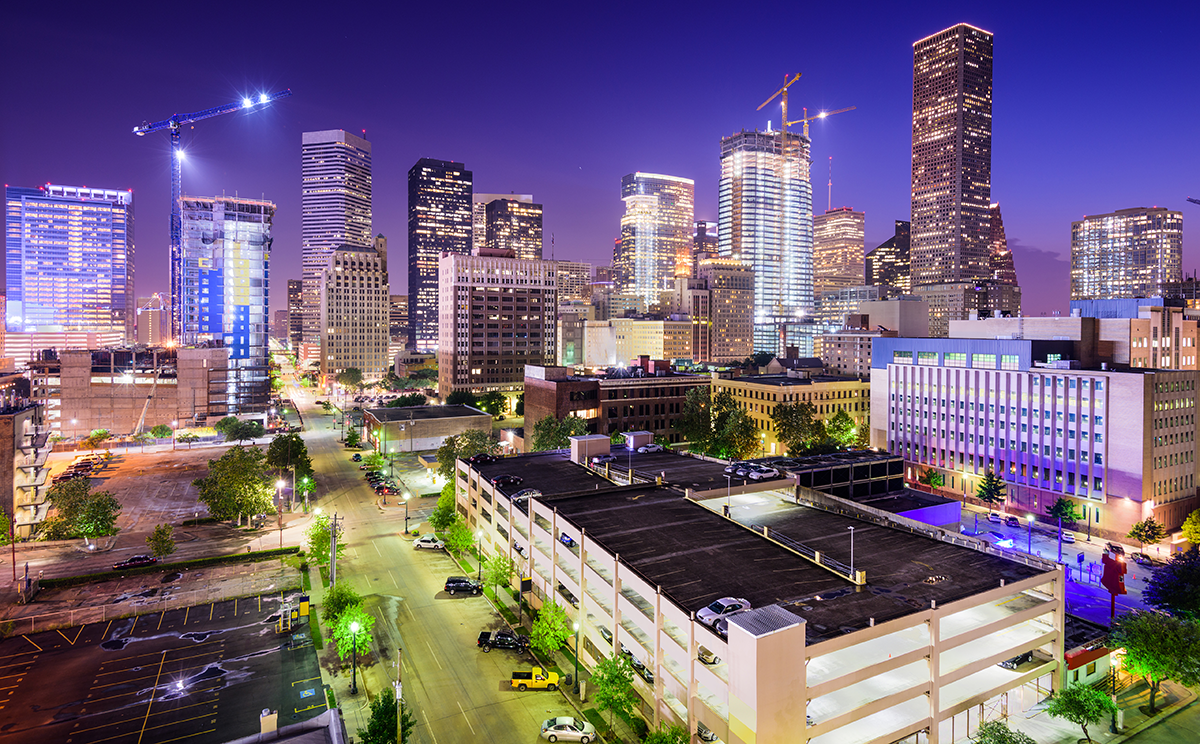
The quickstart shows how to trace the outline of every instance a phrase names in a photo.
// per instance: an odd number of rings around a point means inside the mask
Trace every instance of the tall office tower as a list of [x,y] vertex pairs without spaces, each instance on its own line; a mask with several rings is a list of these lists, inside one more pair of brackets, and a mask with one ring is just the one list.
[[827,210],[824,214],[814,216],[813,225],[814,294],[819,297],[826,293],[849,287],[861,286],[864,281],[865,214],[846,207]]
[[668,175],[636,172],[622,177],[621,194],[626,210],[621,220],[621,235],[613,262],[617,291],[640,295],[648,306],[658,302],[658,293],[667,288],[666,280],[675,276],[677,258],[682,254],[690,256],[694,215],[694,181]]
[[754,352],[754,321],[756,281],[754,268],[748,263],[728,258],[712,257],[698,261],[697,277],[706,281],[710,293],[709,308],[710,326],[709,343],[709,360],[716,363],[726,363],[742,361]]
[[297,352],[304,338],[305,307],[303,297],[303,280],[287,280],[287,303],[289,331],[288,336],[289,348]]
[[408,296],[391,294],[389,298],[389,337],[395,339],[407,342],[408,338]]
[[363,138],[339,129],[302,133],[302,273],[305,316],[303,341],[315,343],[320,339],[319,310],[322,294],[319,282],[332,251],[343,245],[372,247],[372,144]]
[[491,202],[498,199],[506,199],[528,204],[533,204],[533,194],[515,194],[473,193],[471,199],[472,221],[472,240],[471,253],[478,255],[479,250],[485,246],[487,241],[487,205]]
[[485,209],[486,227],[486,247],[494,251],[511,250],[517,258],[528,260],[540,260],[542,256],[542,223],[543,209],[541,204],[502,198],[488,202]]
[[444,253],[439,260],[439,335],[438,348],[439,394],[444,398],[454,391],[467,390],[477,394],[493,391],[516,393],[522,390],[526,364],[540,365],[553,364],[556,356],[557,298],[555,261],[517,259],[508,252],[494,252],[485,248],[481,256]]
[[559,301],[564,302],[575,300],[585,300],[590,298],[590,284],[592,280],[592,267],[591,263],[572,261],[557,261],[557,285]]
[[699,220],[695,222],[692,249],[692,259],[689,276],[696,276],[696,267],[698,262],[704,258],[718,255],[719,248],[718,233],[718,227],[716,222]]
[[593,282],[597,283],[610,282],[615,282],[615,273],[612,266],[602,265],[598,265],[593,268],[594,276]]
[[373,247],[344,245],[331,252],[321,279],[323,291],[320,307],[320,370],[325,384],[331,384],[338,374],[346,369],[357,368],[362,372],[364,380],[377,380],[391,367],[388,353],[390,296],[386,257]]
[[1107,214],[1089,216],[1072,223],[1071,264],[1071,300],[1153,297],[1161,293],[1161,284],[1182,281],[1183,218],[1181,212],[1156,207],[1126,209]]
[[6,187],[6,328],[12,332],[95,331],[121,331],[127,343],[134,340],[135,308],[134,281],[134,234],[132,192],[48,184],[38,188]]
[[290,334],[289,327],[289,311],[286,309],[280,309],[275,311],[272,317],[271,336],[277,340],[282,341],[287,341]]
[[459,163],[422,158],[410,170],[408,176],[408,239],[409,347],[418,352],[437,351],[439,330],[438,307],[438,260],[442,253],[470,254],[472,248],[473,232],[472,210],[473,174]]
[[906,293],[911,292],[910,253],[910,222],[896,220],[894,236],[873,249],[865,258],[865,274],[866,284],[877,286],[889,286]]
[[225,409],[230,414],[264,409],[268,401],[269,269],[272,223],[275,207],[273,202],[229,197],[184,197],[182,201],[182,295],[176,313],[181,322],[179,344],[188,346],[217,341],[230,350],[226,380],[222,392],[210,391],[220,405],[222,394]]
[[712,294],[708,287],[706,279],[681,276],[670,279],[671,289],[668,297],[664,297],[661,303],[664,312],[671,314],[673,318],[678,314],[685,315],[691,324],[691,336],[688,346],[691,352],[690,360],[694,363],[707,362],[711,360],[711,337],[712,333],[711,302]]
[[138,298],[136,316],[136,343],[140,345],[153,346],[161,346],[167,338],[164,334],[164,328],[169,331],[170,326],[169,321],[165,316],[169,313],[169,304],[160,294],[156,293],[150,297]]
[[811,315],[814,308],[813,275],[812,194],[810,179],[811,154],[809,140],[796,132],[788,132],[786,143],[780,131],[743,131],[721,140],[721,172],[719,184],[719,251],[721,256],[748,262],[754,270],[754,350],[780,353],[780,325],[795,322]]
[[999,204],[995,203],[990,206],[989,246],[990,254],[990,275],[991,279],[1001,284],[1012,285],[1018,284],[1012,252],[1009,250]]

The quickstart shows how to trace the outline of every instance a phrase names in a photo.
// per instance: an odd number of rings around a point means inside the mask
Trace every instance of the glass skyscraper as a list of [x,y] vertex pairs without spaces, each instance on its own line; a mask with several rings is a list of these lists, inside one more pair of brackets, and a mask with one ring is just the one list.
[[719,184],[719,255],[749,263],[754,271],[754,350],[781,354],[781,325],[810,318],[814,308],[812,189],[810,179],[810,139],[790,131],[785,143],[781,131],[743,131],[721,140],[721,174]]
[[439,330],[438,305],[438,261],[442,252],[469,254],[472,248],[474,229],[472,208],[473,174],[460,163],[422,158],[409,171],[408,255],[409,320],[410,346],[418,352],[437,351]]
[[1107,214],[1087,216],[1082,220],[1072,223],[1071,242],[1071,300],[1078,300],[1155,297],[1161,295],[1163,283],[1177,283],[1182,280],[1183,216],[1181,212],[1156,207],[1126,209]]
[[668,289],[666,280],[675,276],[677,261],[681,255],[690,259],[694,218],[694,180],[659,174],[637,172],[622,177],[621,195],[627,209],[621,220],[621,236],[615,252],[613,264],[618,292],[642,296],[647,307],[659,303],[659,293]]
[[39,188],[6,187],[6,329],[13,332],[122,331],[127,342],[132,342],[135,316],[134,274],[134,237],[132,193],[127,191],[47,184]]

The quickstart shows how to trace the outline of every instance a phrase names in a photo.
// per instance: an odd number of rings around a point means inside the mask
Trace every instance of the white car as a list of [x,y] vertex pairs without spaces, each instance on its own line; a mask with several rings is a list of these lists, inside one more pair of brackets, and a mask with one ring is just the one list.
[[419,537],[413,541],[413,549],[444,549],[444,542],[436,537],[432,532]]
[[571,717],[557,717],[543,721],[540,737],[550,742],[563,741],[590,742],[594,740],[596,736],[595,727],[587,721]]
[[655,443],[650,443],[637,448],[637,453],[649,453],[660,452],[664,449],[662,445]]
[[594,465],[598,465],[606,463],[615,461],[615,457],[609,453],[604,455],[598,455],[591,458],[591,463]]
[[1060,532],[1061,536],[1061,541],[1064,543],[1076,543],[1076,538],[1074,533],[1064,530]]
[[779,471],[773,467],[763,466],[755,466],[749,471],[748,476],[751,480],[762,480],[775,478],[779,476]]
[[742,598],[724,597],[714,601],[709,605],[698,612],[696,616],[698,620],[713,627],[719,619],[728,615],[751,607],[749,600]]

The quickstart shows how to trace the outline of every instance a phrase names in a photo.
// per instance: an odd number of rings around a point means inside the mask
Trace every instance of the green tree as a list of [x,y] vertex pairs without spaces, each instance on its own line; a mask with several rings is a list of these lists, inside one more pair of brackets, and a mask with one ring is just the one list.
[[489,391],[480,398],[478,407],[493,416],[497,416],[504,412],[507,406],[507,400],[505,396],[498,391]]
[[173,554],[176,550],[176,543],[173,537],[173,526],[169,524],[159,524],[154,529],[150,535],[146,538],[146,542],[151,552],[155,557],[160,558]]
[[1061,718],[1081,726],[1087,740],[1092,742],[1087,726],[1097,723],[1105,718],[1116,714],[1117,706],[1106,693],[1081,683],[1074,683],[1054,693],[1047,705],[1046,713],[1052,717]]
[[654,731],[649,732],[642,740],[642,744],[690,744],[691,738],[688,730],[681,726],[673,724],[671,725],[665,725]]
[[190,450],[190,445],[200,439],[199,435],[192,432],[182,432],[177,434],[175,438],[177,443],[181,443],[189,445]]
[[[1003,481],[991,469],[987,469],[976,487],[975,496],[990,509],[1004,503],[1006,498],[1006,487]],[[926,473],[936,473],[941,479],[941,474],[931,469]],[[938,484],[939,488],[945,482],[943,477],[942,482]]]
[[1200,624],[1188,618],[1170,616],[1154,612],[1133,612],[1116,617],[1109,636],[1109,646],[1125,649],[1123,666],[1128,673],[1145,678],[1150,689],[1150,711],[1152,715],[1157,712],[1155,706],[1157,694],[1163,681],[1172,680],[1187,686],[1193,686],[1200,683]]
[[692,388],[686,394],[682,410],[677,426],[684,439],[689,443],[692,450],[703,452],[708,452],[713,435],[711,413],[712,404],[710,387],[706,385]]
[[515,415],[519,417],[524,416],[525,402],[525,394],[523,392],[518,395],[514,410]]
[[[368,653],[373,639],[372,632],[375,621],[374,617],[365,611],[361,603],[356,603],[345,608],[337,617],[334,627],[334,635],[340,660],[345,660],[355,649],[360,657]],[[356,632],[352,627],[356,622],[358,626]]]
[[346,388],[350,388],[357,389],[361,387],[363,382],[363,374],[361,369],[357,368],[348,368],[338,373],[335,379],[338,384]]
[[533,434],[530,451],[534,452],[565,449],[570,447],[569,437],[587,434],[587,423],[582,419],[571,415],[561,419],[549,415],[537,421],[533,429]]
[[708,453],[724,459],[742,459],[751,455],[760,445],[759,432],[753,420],[737,402],[727,388],[714,395],[710,409],[712,434]]
[[296,433],[277,434],[267,447],[265,458],[266,464],[280,472],[294,467],[297,477],[313,474],[310,457],[303,439]]
[[855,449],[862,450],[870,449],[870,429],[869,422],[858,427],[853,446]]
[[[371,714],[366,729],[358,729],[356,741],[360,744],[397,744],[397,703],[394,690],[388,686],[370,703]],[[411,734],[417,722],[409,711],[406,703],[401,699],[400,706],[401,736],[404,741],[411,741]]]
[[611,444],[615,444],[620,445],[625,443],[625,434],[622,432],[613,432],[610,436],[610,440]]
[[256,447],[246,448],[236,444],[227,450],[220,458],[209,461],[209,472],[206,477],[195,480],[193,484],[199,492],[199,500],[207,505],[210,515],[219,520],[236,520],[240,525],[242,516],[276,513],[272,501],[274,491],[272,479],[267,475],[263,452]]
[[351,426],[346,432],[345,443],[349,448],[357,448],[361,446],[361,437],[356,427]]
[[1145,552],[1145,543],[1157,543],[1162,541],[1168,536],[1168,532],[1162,524],[1157,522],[1152,516],[1133,525],[1126,536],[1139,542],[1142,552]]
[[362,464],[365,465],[367,470],[377,471],[382,469],[386,463],[382,455],[377,452],[370,452],[362,460]]
[[530,644],[533,649],[543,654],[548,655],[559,649],[574,633],[564,608],[551,598],[539,609],[538,613],[531,626]]
[[56,516],[43,522],[41,526],[41,535],[44,539],[57,540],[79,536],[87,539],[116,534],[116,520],[123,506],[107,491],[91,492],[90,481],[84,477],[54,484],[47,494],[47,499],[54,508]]
[[941,488],[944,484],[944,476],[938,471],[932,468],[928,468],[918,477],[918,482],[926,485],[934,489]]
[[112,436],[109,430],[105,429],[96,429],[91,431],[87,437],[81,442],[82,446],[88,449],[97,449],[105,442],[109,440]]
[[427,399],[425,395],[420,392],[402,395],[386,404],[386,407],[406,407],[423,406],[427,404]]
[[456,513],[452,521],[445,531],[444,541],[446,549],[458,555],[463,555],[475,544],[475,536],[460,515]]
[[511,587],[516,570],[514,562],[506,555],[498,554],[487,559],[483,566],[483,573],[485,584],[494,587]]
[[446,398],[446,405],[461,405],[477,407],[478,401],[475,395],[469,391],[465,390],[457,390],[450,393]]
[[164,424],[160,424],[150,428],[150,435],[156,439],[160,439],[169,438],[172,434],[172,429],[168,426]]
[[456,511],[455,483],[451,481],[443,486],[442,492],[428,519],[430,525],[436,532],[442,532],[449,528],[459,517]]
[[74,526],[79,535],[87,539],[93,539],[97,537],[112,535],[117,533],[116,522],[118,516],[122,509],[120,502],[110,493],[106,491],[91,493],[84,503],[74,522]]
[[616,653],[598,662],[591,675],[590,682],[593,698],[598,709],[609,713],[609,725],[612,726],[614,714],[629,715],[632,711],[636,700],[633,688],[633,669],[629,657],[624,654]]
[[218,433],[228,438],[230,429],[238,424],[238,419],[234,416],[226,416],[217,421],[213,426],[213,429]]
[[1182,536],[1190,543],[1194,545],[1200,544],[1200,508],[1190,513],[1183,523],[1181,527]]
[[262,422],[255,420],[249,420],[247,421],[239,421],[228,429],[226,433],[226,439],[237,442],[260,438],[266,435]]
[[996,720],[982,723],[978,728],[975,739],[976,744],[1038,744],[1035,740],[1023,732],[1010,729],[1005,722]]
[[438,474],[445,479],[451,479],[455,477],[456,464],[457,459],[465,459],[479,453],[496,454],[499,450],[499,443],[491,437],[491,433],[475,429],[470,429],[460,434],[447,437],[437,451]]
[[827,436],[834,440],[840,447],[849,448],[853,446],[857,433],[857,428],[854,421],[845,410],[838,410],[826,423],[826,430]]
[[1174,553],[1165,566],[1151,573],[1151,578],[1141,595],[1147,604],[1167,612],[1195,620],[1200,618],[1200,549],[1194,544],[1187,552]]
[[[330,561],[331,519],[327,513],[315,514],[305,532],[306,557],[309,562],[319,566],[327,565]],[[343,554],[347,545],[342,541],[343,529],[339,523],[337,531],[337,555],[339,559]]]
[[1051,516],[1057,518],[1058,526],[1057,535],[1058,557],[1058,562],[1062,562],[1062,524],[1064,519],[1074,523],[1080,516],[1074,503],[1063,497],[1059,497],[1047,512]]
[[789,454],[799,454],[809,447],[813,439],[813,425],[815,418],[815,408],[811,403],[805,402],[782,403],[775,406],[770,415],[776,437],[784,446]]
[[764,367],[768,365],[776,358],[774,354],[770,352],[763,351],[757,352],[748,358],[750,365],[756,368]]
[[362,598],[344,579],[336,583],[326,591],[322,603],[321,618],[328,625],[334,625],[341,614],[348,608],[361,604]]

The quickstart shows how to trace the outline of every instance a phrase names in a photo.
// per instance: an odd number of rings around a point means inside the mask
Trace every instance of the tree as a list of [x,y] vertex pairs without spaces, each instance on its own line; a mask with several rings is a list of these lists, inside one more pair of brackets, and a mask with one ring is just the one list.
[[480,398],[478,407],[493,416],[498,416],[503,413],[507,406],[507,400],[505,396],[498,391],[489,391]]
[[476,396],[468,390],[457,390],[450,393],[446,398],[446,405],[463,405],[476,407],[478,402]]
[[1157,522],[1153,517],[1149,517],[1132,525],[1131,530],[1127,533],[1127,537],[1138,541],[1141,547],[1141,551],[1144,552],[1146,543],[1157,543],[1162,541],[1168,536],[1168,532],[1162,524]]
[[707,452],[712,438],[712,429],[711,410],[712,404],[710,387],[706,385],[692,388],[686,394],[682,411],[677,423],[678,428],[686,441],[690,444],[692,449],[701,452]]
[[234,416],[226,416],[217,421],[213,426],[213,429],[218,433],[229,439],[228,431],[238,424],[238,419]]
[[[1004,482],[991,469],[987,469],[977,486],[975,494],[976,498],[983,502],[990,509],[1005,502],[1006,496]],[[938,471],[928,470],[927,473],[936,473],[942,480],[939,486],[944,483],[944,479]]]
[[612,726],[614,714],[628,715],[633,709],[635,701],[632,682],[634,673],[630,659],[624,654],[616,653],[598,662],[590,678],[593,698],[597,708],[609,712],[609,725]]
[[840,447],[849,448],[853,446],[857,433],[857,428],[854,421],[845,410],[838,410],[826,423],[826,432]]
[[109,430],[105,429],[95,429],[83,440],[82,445],[88,449],[95,449],[101,446],[103,443],[111,438],[111,434]]
[[172,429],[168,426],[164,424],[160,424],[150,428],[150,435],[156,439],[160,439],[169,438],[172,434]]
[[506,555],[498,554],[487,559],[483,566],[483,574],[485,583],[489,586],[495,587],[499,586],[508,587],[512,585],[512,581],[515,574],[515,563]]
[[442,532],[449,528],[458,517],[456,506],[455,484],[452,480],[444,485],[437,502],[428,519],[429,524],[435,531]]
[[459,555],[465,554],[475,542],[475,537],[460,515],[455,513],[450,525],[445,530],[444,542],[447,550]]
[[352,427],[346,432],[345,443],[348,448],[358,448],[361,444],[361,437],[356,427]]
[[191,444],[199,440],[200,436],[192,432],[183,432],[176,435],[176,442],[189,445],[189,450]]
[[371,452],[362,458],[362,464],[365,465],[367,470],[377,471],[382,469],[386,463],[382,455],[377,452]]
[[[360,602],[347,607],[338,615],[334,628],[334,635],[340,660],[345,660],[355,649],[360,657],[369,652],[375,618],[364,610]],[[356,623],[358,627],[357,631],[352,630],[352,625]]]
[[763,352],[757,352],[747,359],[753,367],[760,368],[768,365],[775,359],[775,355],[771,352],[761,351]]
[[110,535],[117,533],[115,522],[123,506],[107,491],[92,493],[89,479],[78,478],[54,484],[46,495],[57,514],[41,524],[41,535],[46,539],[67,539],[78,536],[88,538]]
[[154,529],[150,535],[146,538],[146,542],[152,554],[157,558],[162,558],[168,555],[173,554],[176,550],[176,544],[173,535],[173,526],[169,524],[159,524]]
[[1143,592],[1142,597],[1147,604],[1167,612],[1195,620],[1200,620],[1200,547],[1193,545],[1188,551],[1174,554],[1165,566],[1153,572],[1151,578]]
[[294,467],[297,477],[305,475],[311,475],[313,471],[306,445],[300,435],[295,433],[277,434],[268,445],[265,457],[266,464],[280,472]]
[[678,725],[669,725],[650,732],[642,739],[642,744],[690,744],[691,737],[687,729]]
[[1062,559],[1062,524],[1064,519],[1073,524],[1080,516],[1074,503],[1063,497],[1059,497],[1047,512],[1051,516],[1057,518],[1058,524],[1057,536],[1058,556],[1057,560],[1061,563]]
[[1006,723],[997,720],[981,723],[977,731],[975,740],[976,744],[1038,744],[1035,740],[1023,732],[1010,729]]
[[[371,714],[366,729],[357,729],[357,741],[361,744],[395,744],[397,737],[397,703],[394,690],[388,686],[371,703]],[[404,741],[411,741],[411,733],[417,723],[408,709],[407,703],[401,700],[400,705],[401,736]]]
[[[309,562],[319,566],[327,565],[330,561],[331,521],[329,514],[321,513],[315,515],[305,531],[306,558]],[[339,559],[343,554],[347,545],[342,541],[343,528],[339,525],[337,529],[337,555]]]
[[87,539],[117,534],[116,520],[122,509],[122,505],[110,492],[103,491],[90,494],[88,499],[84,502],[74,522],[74,526],[79,535]]
[[547,655],[559,649],[569,637],[573,636],[573,630],[563,607],[551,599],[539,608],[538,613],[531,626],[530,645],[534,650]]
[[352,367],[339,372],[336,377],[336,382],[346,388],[357,388],[361,387],[363,380],[363,374],[361,369]]
[[934,489],[941,488],[944,484],[944,476],[938,471],[932,468],[928,468],[918,477],[918,482],[926,485]]
[[759,431],[753,419],[742,408],[734,408],[720,418],[717,428],[718,444],[717,455],[725,459],[743,459],[752,455],[761,445]]
[[1048,703],[1045,711],[1052,717],[1062,718],[1076,724],[1080,725],[1087,740],[1091,741],[1088,726],[1097,723],[1106,717],[1117,714],[1117,707],[1108,694],[1082,683],[1074,683],[1054,693]]
[[425,395],[420,392],[402,395],[386,404],[386,407],[409,407],[426,405],[427,399]]
[[520,417],[524,416],[525,402],[525,394],[522,392],[517,399],[514,410],[515,415]]
[[1200,508],[1190,513],[1184,522],[1181,527],[1182,535],[1188,542],[1194,545],[1200,544]]
[[862,450],[870,449],[870,429],[869,424],[864,424],[858,427],[853,446],[855,449]]
[[233,425],[228,428],[225,434],[226,439],[237,442],[260,438],[266,435],[262,422],[255,420],[249,420],[247,421],[238,421]]
[[339,617],[347,608],[361,604],[363,598],[343,579],[330,587],[324,596],[321,612],[321,618],[329,625],[334,625]]
[[476,429],[470,429],[460,434],[447,437],[437,451],[438,473],[442,478],[451,479],[455,477],[456,463],[457,459],[465,459],[479,453],[496,454],[499,450],[499,445],[497,441],[491,438],[491,433]]
[[536,422],[533,431],[530,452],[566,449],[570,447],[569,437],[587,434],[587,424],[582,418],[571,416],[560,419],[550,416],[546,416]]
[[1194,620],[1151,612],[1134,612],[1121,615],[1113,623],[1108,646],[1125,649],[1124,669],[1132,674],[1145,677],[1150,689],[1150,714],[1156,713],[1155,702],[1161,683],[1166,680],[1173,680],[1190,687],[1200,683],[1200,625]]
[[218,459],[209,461],[209,474],[205,477],[192,482],[199,492],[199,500],[207,506],[211,515],[218,520],[236,520],[240,524],[242,515],[271,514],[275,512],[272,502],[273,490],[272,479],[267,475],[263,452],[256,447],[246,448],[236,445],[229,449]]

